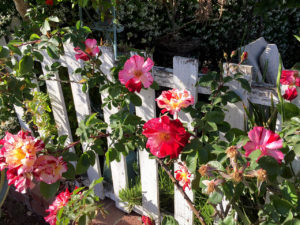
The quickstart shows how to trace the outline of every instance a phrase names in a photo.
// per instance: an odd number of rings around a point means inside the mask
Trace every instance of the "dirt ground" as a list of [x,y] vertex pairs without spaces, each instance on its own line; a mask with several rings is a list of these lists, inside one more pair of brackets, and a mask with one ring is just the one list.
[[0,221],[0,225],[50,225],[44,221],[43,217],[38,215],[31,211],[21,202],[16,200],[10,195],[8,195],[1,209]]

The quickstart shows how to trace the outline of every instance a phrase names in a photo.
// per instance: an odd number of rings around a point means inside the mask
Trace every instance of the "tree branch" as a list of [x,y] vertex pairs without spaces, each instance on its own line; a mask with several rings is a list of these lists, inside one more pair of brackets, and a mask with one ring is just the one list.
[[155,157],[157,162],[158,162],[165,171],[172,181],[187,202],[190,207],[195,215],[198,219],[202,225],[206,225],[205,221],[203,217],[199,211],[194,207],[193,203],[187,195],[179,184],[177,180],[174,177],[167,167],[163,162],[162,160],[157,157]]

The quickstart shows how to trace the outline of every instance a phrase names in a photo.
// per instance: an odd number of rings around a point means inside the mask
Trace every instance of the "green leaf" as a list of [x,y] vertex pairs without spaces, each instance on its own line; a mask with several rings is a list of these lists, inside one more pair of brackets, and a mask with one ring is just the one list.
[[74,164],[72,164],[68,162],[67,163],[67,171],[61,175],[67,179],[71,179],[71,180],[75,179],[75,169],[73,165]]
[[162,224],[160,225],[179,225],[179,224],[175,219],[174,217],[170,216],[164,216],[163,221],[162,219]]
[[185,160],[187,166],[191,173],[194,173],[196,171],[198,158],[198,151],[193,151],[193,152],[187,155],[186,160],[186,162]]
[[225,100],[231,103],[235,103],[241,101],[241,98],[233,91],[228,91],[223,97]]
[[155,81],[153,81],[152,85],[150,87],[155,90],[159,90],[160,89],[158,83]]
[[223,197],[223,194],[217,191],[212,192],[209,196],[208,201],[213,204],[218,204],[222,201]]
[[86,225],[86,215],[83,215],[83,217],[82,215],[78,221],[78,225]]
[[47,46],[47,52],[50,57],[54,59],[59,59],[59,54],[58,53],[53,46]]
[[296,35],[293,36],[300,42],[300,37]]
[[134,104],[136,106],[141,106],[142,105],[142,101],[140,97],[137,95],[133,93],[130,93],[130,97],[128,98],[130,98],[130,102]]
[[6,48],[2,46],[0,46],[0,58],[7,58],[9,55],[9,50]]
[[268,177],[270,178],[270,176],[275,176],[280,175],[280,166],[278,162],[272,157],[268,156],[263,156],[263,157],[259,159],[258,163],[260,167],[266,170],[267,172]]
[[22,53],[18,47],[17,47],[12,44],[8,44],[7,47],[16,54],[19,54],[17,55],[22,56]]
[[235,221],[233,216],[232,215],[228,215],[220,224],[221,225],[231,225],[235,224]]
[[281,214],[282,215],[283,215],[287,216],[292,207],[292,204],[285,199],[283,199],[277,196],[274,196],[273,199],[273,204],[277,212]]
[[76,174],[81,174],[85,173],[91,164],[90,163],[89,155],[84,153],[80,156],[80,157],[76,166]]
[[298,144],[296,144],[293,148],[294,151],[297,156],[300,156],[300,143]]
[[219,161],[209,161],[208,164],[213,167],[217,169],[217,170],[224,171],[224,167],[222,165]]
[[[283,108],[285,115],[285,120],[288,120],[292,118],[293,117],[299,117],[300,115],[300,109],[294,104],[286,102],[283,103]],[[282,115],[282,110],[280,104],[277,104],[277,108],[280,114]]]
[[213,122],[217,124],[222,123],[225,117],[225,116],[224,112],[220,111],[210,111],[212,112],[208,112],[206,116],[206,118],[209,122]]
[[30,39],[31,41],[36,40],[40,40],[40,36],[34,33],[35,34],[31,34]]
[[31,56],[27,55],[26,55],[20,60],[19,65],[19,70],[20,74],[23,74],[32,72],[33,68],[33,60]]
[[246,79],[242,78],[238,78],[237,81],[239,81],[242,87],[243,88],[249,92],[251,92],[251,88],[248,81]]
[[51,184],[47,184],[43,182],[40,182],[40,191],[43,196],[47,199],[49,199],[54,196],[56,195],[54,194],[56,194],[58,190],[60,185],[60,181],[56,181],[58,182]]
[[69,161],[76,161],[78,159],[78,155],[77,157],[76,153],[72,152],[64,152],[62,156],[63,156],[63,160],[68,162]]
[[117,158],[117,154],[115,150],[113,148],[109,148],[107,152],[105,153],[106,161],[107,166],[109,166],[111,161],[115,160]]
[[40,29],[40,30],[42,33],[42,34],[46,35],[48,31],[50,31],[51,30],[50,25],[47,19],[46,19]]
[[58,23],[59,22],[59,18],[56,16],[51,16],[47,18],[49,19],[48,20],[53,22],[57,22]]
[[41,62],[43,62],[43,55],[40,53],[36,51],[33,51],[32,53],[34,57],[40,61]]
[[254,151],[249,155],[249,157],[251,160],[251,162],[256,162],[256,161],[261,154],[261,152],[259,149]]

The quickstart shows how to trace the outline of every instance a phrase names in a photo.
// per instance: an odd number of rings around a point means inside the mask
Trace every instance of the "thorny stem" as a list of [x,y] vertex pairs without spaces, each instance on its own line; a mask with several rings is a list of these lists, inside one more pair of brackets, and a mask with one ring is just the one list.
[[187,195],[179,184],[177,180],[174,177],[167,167],[163,162],[162,160],[157,157],[155,157],[156,160],[161,166],[165,171],[172,181],[184,198],[187,202],[190,207],[195,215],[198,219],[202,225],[206,225],[205,221],[203,217],[199,211],[195,208],[193,203]]

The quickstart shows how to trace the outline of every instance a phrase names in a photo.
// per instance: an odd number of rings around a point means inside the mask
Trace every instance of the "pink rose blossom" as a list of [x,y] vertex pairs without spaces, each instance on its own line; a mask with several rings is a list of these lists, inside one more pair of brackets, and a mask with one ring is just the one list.
[[56,225],[56,216],[59,210],[65,206],[67,204],[71,197],[71,194],[67,188],[66,191],[59,194],[54,201],[49,207],[46,211],[47,212],[49,212],[49,215],[45,217],[44,216],[45,221],[49,223],[51,225]]
[[279,162],[277,163],[281,163],[284,157],[283,153],[278,149],[281,149],[283,145],[283,141],[278,134],[277,134],[270,130],[268,130],[263,127],[254,127],[248,134],[250,141],[248,141],[244,147],[245,151],[245,156],[248,157],[253,151],[257,150],[257,149],[261,151],[261,155],[258,157],[257,161],[263,156],[270,156],[274,158]]
[[67,166],[66,162],[63,161],[62,157],[57,158],[53,156],[49,155],[45,155],[38,157],[35,163],[34,167],[35,167],[33,172],[38,181],[42,181],[48,184],[50,184],[54,183],[59,180],[62,176],[63,173],[67,171]]
[[194,104],[194,98],[190,93],[190,92],[186,90],[180,91],[176,89],[175,89],[167,91],[163,91],[162,93],[156,100],[159,108],[163,108],[162,113],[164,113],[168,110],[172,116],[173,114],[178,112],[182,109]]
[[[10,169],[18,167],[18,175],[25,172],[31,172],[36,159],[36,153],[44,149],[44,143],[40,140],[36,139],[32,136],[31,136],[29,132],[20,131],[16,136],[8,132],[7,131],[4,138],[0,142],[3,147],[0,151],[0,165],[1,169],[8,168]],[[3,159],[3,158],[5,159],[5,164]]]
[[178,182],[179,180],[180,187],[181,185],[184,191],[187,186],[190,190],[191,189],[190,184],[191,186],[191,174],[188,170],[187,167],[183,166],[184,165],[180,165],[180,169],[176,170],[175,173],[175,177]]
[[86,47],[84,52],[78,47],[74,48],[74,50],[78,53],[75,56],[76,60],[80,60],[79,59],[86,61],[90,60],[91,55],[93,57],[97,55],[100,51],[99,47],[97,45],[97,41],[94,39],[86,39],[85,43],[84,41]]
[[152,68],[154,64],[152,60],[148,57],[146,61],[144,61],[144,57],[142,57],[138,55],[135,55],[131,57],[125,62],[124,69],[119,72],[119,79],[121,83],[125,85],[127,89],[131,92],[140,92],[140,91],[143,85],[145,89],[146,88],[150,87],[153,82],[153,78],[150,72],[149,72]]
[[295,70],[296,71],[290,70],[283,70],[281,74],[281,76],[280,83],[284,85],[295,85],[299,87],[300,87],[300,81],[299,72]]
[[26,193],[27,188],[32,188],[34,187],[34,183],[32,181],[33,178],[32,173],[26,173],[18,174],[18,167],[15,168],[9,169],[8,169],[6,174],[7,174],[8,185],[14,185],[16,189],[16,191],[24,194],[25,193]]

